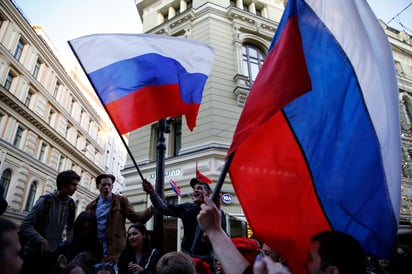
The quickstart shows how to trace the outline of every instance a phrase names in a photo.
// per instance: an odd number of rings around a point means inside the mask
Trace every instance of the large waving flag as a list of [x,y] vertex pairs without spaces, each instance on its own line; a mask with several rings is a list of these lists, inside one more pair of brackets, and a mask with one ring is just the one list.
[[213,49],[207,45],[191,40],[163,35],[139,34],[97,34],[82,37],[69,41],[70,46],[81,64],[102,103],[120,134],[126,133],[150,123],[164,118],[185,115],[187,124],[191,131],[195,127],[197,114],[202,98],[203,89],[212,67],[214,56]]
[[285,256],[290,264],[293,273],[302,273],[311,236],[323,230],[337,230],[351,234],[360,241],[367,253],[381,257],[388,257],[394,251],[400,205],[401,159],[398,91],[392,53],[386,36],[365,0],[335,0],[331,1],[309,0],[289,0],[264,64],[256,79],[239,120],[228,155],[234,153],[229,173],[236,192],[251,227],[258,239],[268,244]]

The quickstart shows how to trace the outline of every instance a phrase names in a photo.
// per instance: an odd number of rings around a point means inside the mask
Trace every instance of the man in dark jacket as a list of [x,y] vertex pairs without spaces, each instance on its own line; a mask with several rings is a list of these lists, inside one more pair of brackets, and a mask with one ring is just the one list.
[[[201,210],[201,206],[205,201],[205,197],[209,197],[212,191],[209,184],[203,181],[199,178],[192,178],[190,184],[193,189],[192,196],[193,202],[189,202],[180,204],[169,204],[164,202],[155,191],[151,183],[147,181],[142,181],[143,190],[150,195],[150,198],[155,209],[162,213],[164,215],[181,218],[183,223],[184,233],[181,245],[181,251],[199,258],[205,261],[210,265],[214,266],[214,259],[212,246],[207,239],[202,239],[198,244],[197,248],[194,252],[194,254],[190,254],[191,247],[196,234],[197,224],[197,216]],[[222,211],[221,225],[224,231],[226,229],[226,220]]]
[[69,170],[59,173],[56,180],[57,186],[57,191],[40,197],[36,202],[32,209],[22,222],[20,228],[20,233],[27,239],[27,243],[23,248],[23,258],[24,262],[23,266],[22,273],[51,273],[53,264],[55,258],[51,255],[62,241],[63,232],[66,228],[67,239],[71,239],[72,235],[72,227],[74,219],[74,214],[69,214],[73,210],[68,207],[76,205],[71,197],[74,193],[81,178],[76,172]]

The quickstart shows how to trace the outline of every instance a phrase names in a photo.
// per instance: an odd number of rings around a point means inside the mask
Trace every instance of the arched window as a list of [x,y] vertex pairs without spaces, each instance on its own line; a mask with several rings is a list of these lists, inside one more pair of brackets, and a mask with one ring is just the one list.
[[3,185],[4,189],[4,197],[8,196],[7,195],[7,194],[11,179],[11,170],[9,169],[5,169],[0,179],[0,183]]
[[245,75],[249,77],[249,84],[252,85],[258,73],[264,62],[265,57],[265,53],[258,47],[254,45],[246,43],[242,45],[242,60],[244,72]]
[[35,181],[31,183],[30,189],[27,198],[25,207],[25,211],[29,211],[31,210],[33,206],[36,193],[37,187],[37,182]]

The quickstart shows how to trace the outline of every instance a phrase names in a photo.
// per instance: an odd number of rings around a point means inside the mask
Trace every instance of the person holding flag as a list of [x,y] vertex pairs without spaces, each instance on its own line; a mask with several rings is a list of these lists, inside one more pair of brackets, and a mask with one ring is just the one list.
[[365,0],[338,0],[330,1],[308,0],[289,0],[264,63],[255,80],[239,119],[228,154],[227,159],[231,159],[229,174],[238,199],[255,236],[281,253],[288,262],[291,272],[304,274],[304,267],[312,236],[321,231],[341,231],[356,238],[368,254],[381,258],[390,258],[395,252],[400,212],[401,174],[401,147],[399,109],[399,97],[394,62],[390,45],[382,27]]
[[[354,237],[349,234],[338,231],[322,231],[312,236],[310,240],[305,266],[305,273],[310,274],[328,273],[339,274],[366,274],[366,255],[361,245]],[[220,228],[220,211],[211,199],[206,198],[205,203],[201,205],[201,210],[198,215],[197,219],[201,229],[206,232],[213,247],[214,251],[221,261],[224,270],[226,274],[235,274],[239,273],[248,274],[252,273],[257,274],[290,274],[289,269],[281,263],[273,261],[270,257],[258,255],[253,265],[241,253],[236,247],[233,242],[224,231]],[[290,261],[295,264],[296,258]]]
[[[199,177],[191,178],[190,184],[193,189],[192,196],[193,201],[179,204],[171,204],[165,203],[159,195],[155,191],[152,184],[146,180],[141,183],[144,191],[149,194],[153,207],[164,215],[176,217],[181,219],[183,223],[184,233],[181,245],[181,251],[182,251],[194,257],[197,257],[207,262],[213,269],[214,262],[214,258],[211,245],[206,236],[201,238],[203,239],[199,243],[198,248],[191,254],[190,250],[197,230],[197,222],[196,218],[200,211],[200,207],[204,202],[206,197],[209,197],[212,191],[209,184],[203,181]],[[223,230],[226,230],[226,221],[224,217],[224,213],[221,209],[221,226]]]

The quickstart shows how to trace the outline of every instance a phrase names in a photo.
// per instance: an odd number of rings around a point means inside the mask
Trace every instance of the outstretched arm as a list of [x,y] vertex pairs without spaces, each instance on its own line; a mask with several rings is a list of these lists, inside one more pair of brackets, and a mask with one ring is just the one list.
[[164,202],[161,198],[155,191],[152,184],[149,181],[145,180],[142,183],[143,190],[147,193],[148,193],[154,208],[159,212],[162,214],[181,218],[182,217],[184,213],[184,209],[182,206],[178,205],[170,205]]
[[201,205],[201,210],[197,217],[198,223],[200,227],[207,235],[213,247],[214,252],[221,262],[225,273],[230,274],[236,274],[243,273],[249,265],[248,261],[244,258],[232,242],[221,226],[221,212],[210,198],[205,198],[205,203]]
[[142,183],[142,187],[144,191],[148,194],[155,209],[162,213],[166,210],[167,206],[167,205],[159,196],[155,191],[152,184],[149,181],[145,180]]
[[132,222],[139,222],[145,224],[153,215],[153,209],[152,207],[148,207],[148,208],[140,212],[136,212],[133,207],[133,206],[125,196],[121,196],[121,201],[123,205],[124,215],[125,213],[126,218],[130,220]]

